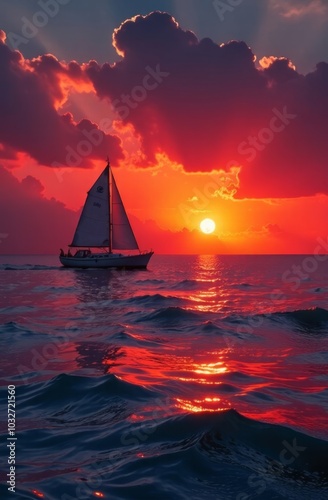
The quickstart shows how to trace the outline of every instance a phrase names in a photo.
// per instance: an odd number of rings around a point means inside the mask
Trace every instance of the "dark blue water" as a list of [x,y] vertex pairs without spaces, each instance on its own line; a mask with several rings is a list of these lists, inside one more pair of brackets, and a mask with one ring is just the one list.
[[[322,499],[328,496],[327,362],[328,358],[328,261],[304,256],[154,256],[147,271],[73,270],[59,268],[56,257],[2,257],[0,262],[1,296],[0,318],[2,435],[1,498],[62,500],[83,499],[273,499]],[[16,493],[7,490],[7,387],[10,383],[16,386]]]

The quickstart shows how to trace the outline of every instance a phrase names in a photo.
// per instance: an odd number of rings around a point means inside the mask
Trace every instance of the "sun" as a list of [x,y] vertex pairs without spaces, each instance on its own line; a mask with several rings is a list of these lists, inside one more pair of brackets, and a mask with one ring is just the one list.
[[213,233],[216,227],[216,226],[215,222],[211,219],[208,218],[201,221],[200,226],[201,231],[206,234],[210,234]]

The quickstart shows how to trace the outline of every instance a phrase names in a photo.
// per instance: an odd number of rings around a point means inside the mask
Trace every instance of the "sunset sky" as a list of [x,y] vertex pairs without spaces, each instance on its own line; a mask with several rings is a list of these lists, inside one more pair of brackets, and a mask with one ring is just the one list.
[[[0,0],[0,229],[0,254],[56,253],[70,242],[88,189],[103,169],[109,155],[121,194],[141,248],[152,248],[158,253],[314,253],[318,238],[327,239],[328,189],[328,2],[324,0],[162,0],[39,0]],[[208,236],[199,231],[199,224],[206,217],[216,222],[215,232]]]

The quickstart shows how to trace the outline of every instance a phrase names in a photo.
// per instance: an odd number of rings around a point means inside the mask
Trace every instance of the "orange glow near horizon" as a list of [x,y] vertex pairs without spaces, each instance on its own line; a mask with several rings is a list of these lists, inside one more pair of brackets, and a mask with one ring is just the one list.
[[[272,200],[268,199],[247,199],[241,200],[221,198],[216,192],[212,195],[206,189],[207,184],[211,182],[212,173],[185,173],[182,168],[166,161],[151,169],[123,166],[114,169],[116,180],[141,248],[154,248],[156,253],[232,254],[257,253],[271,254],[276,253],[313,253],[318,235],[322,235],[326,223],[325,214],[328,209],[328,196],[321,195],[305,198]],[[44,168],[25,155],[21,155],[19,169],[14,161],[10,162],[10,172],[20,181],[29,175],[39,179],[44,188],[41,196],[47,199],[53,198],[62,202],[70,209],[77,211],[82,207],[91,184],[104,167],[104,161],[99,161],[94,169],[72,168],[62,169]],[[215,232],[209,232],[209,226],[205,227],[207,234],[199,230],[200,221],[207,220],[212,213],[218,214],[220,223]],[[79,216],[76,212],[76,223]]]

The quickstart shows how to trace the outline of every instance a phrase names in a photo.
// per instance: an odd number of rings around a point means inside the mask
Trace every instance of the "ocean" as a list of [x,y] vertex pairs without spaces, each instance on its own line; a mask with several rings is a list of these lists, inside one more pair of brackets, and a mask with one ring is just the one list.
[[[0,256],[1,394],[1,442],[3,446],[0,499],[30,499],[60,500],[91,499],[272,500],[321,500],[328,497],[328,388],[328,256],[169,256],[153,255],[147,270],[73,270],[60,267],[57,256]],[[11,409],[8,435],[7,414],[8,401],[16,403]]]

